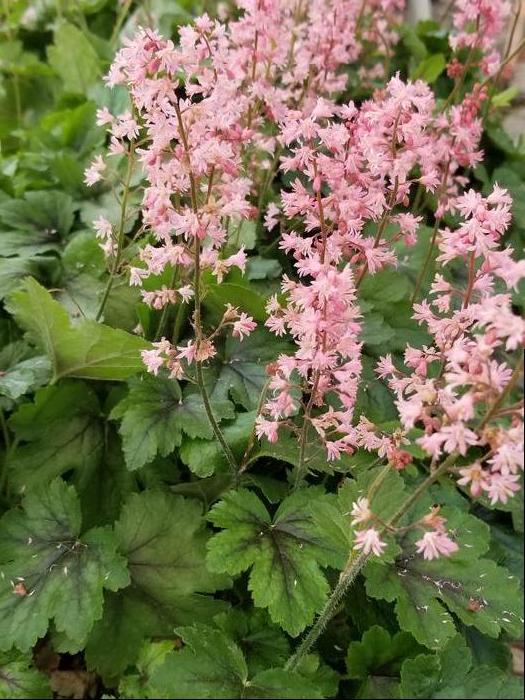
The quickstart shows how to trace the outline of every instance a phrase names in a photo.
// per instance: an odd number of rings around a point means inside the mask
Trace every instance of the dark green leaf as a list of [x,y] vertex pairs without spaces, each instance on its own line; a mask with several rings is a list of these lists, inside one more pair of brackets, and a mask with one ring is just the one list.
[[74,489],[58,479],[35,490],[24,498],[22,510],[14,509],[5,514],[0,522],[0,623],[3,632],[0,642],[0,648],[7,649],[14,645],[22,651],[30,649],[46,632],[51,618],[59,631],[65,633],[74,643],[83,644],[95,621],[102,616],[103,589],[117,590],[130,582],[124,559],[116,552],[116,540],[110,529],[94,528],[81,536],[81,523],[80,506]]

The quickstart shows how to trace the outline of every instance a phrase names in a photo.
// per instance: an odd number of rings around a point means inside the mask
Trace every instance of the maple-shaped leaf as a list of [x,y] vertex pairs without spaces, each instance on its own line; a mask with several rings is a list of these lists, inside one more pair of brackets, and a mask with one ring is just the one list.
[[435,655],[422,654],[404,662],[401,671],[400,693],[402,698],[454,698],[468,700],[475,698],[499,698],[504,699],[523,698],[523,680],[494,666],[484,665],[473,665],[472,654],[463,637],[457,635],[449,641],[442,651]]
[[143,363],[139,352],[151,346],[148,342],[130,333],[98,323],[93,320],[82,320],[73,325],[65,307],[54,299],[49,291],[32,278],[28,277],[20,288],[13,292],[6,306],[19,325],[27,332],[28,339],[49,357],[54,381],[66,377],[75,377],[89,379],[123,381],[143,370]]
[[95,626],[87,645],[87,658],[91,667],[95,668],[107,678],[115,677],[136,660],[145,637],[170,635],[175,625],[208,618],[225,608],[222,603],[204,595],[230,583],[227,577],[209,572],[205,565],[206,543],[209,537],[200,504],[193,500],[163,492],[147,491],[129,497],[115,526],[115,532],[120,550],[127,559],[132,585],[117,594],[108,595],[103,617]]
[[[213,438],[213,432],[199,394],[187,392],[183,394],[177,381],[169,379],[147,375],[142,378],[131,380],[129,393],[112,411],[111,418],[122,419],[119,430],[123,441],[123,450],[128,468],[132,470],[140,468],[152,460],[158,454],[167,457],[181,442],[183,433],[192,438]],[[233,405],[227,400],[212,400],[212,409],[217,420],[224,418],[233,418]]]
[[276,668],[263,670],[251,678],[242,649],[221,631],[204,625],[195,625],[191,627],[180,628],[175,631],[183,640],[185,646],[180,650],[169,653],[161,664],[154,669],[149,683],[146,687],[148,697],[171,698],[227,698],[324,698],[322,692],[311,680],[298,674]]
[[311,621],[324,602],[330,589],[320,566],[339,565],[340,555],[311,513],[315,501],[322,502],[325,498],[317,488],[301,490],[284,500],[272,519],[263,503],[253,492],[243,489],[229,493],[213,507],[208,516],[212,523],[223,530],[212,538],[208,545],[209,552],[207,561],[212,570],[236,575],[250,568],[249,585],[256,606],[268,608],[271,618],[293,636],[298,635]]
[[268,379],[266,368],[269,362],[273,361],[290,346],[284,341],[278,339],[263,328],[259,328],[241,342],[229,336],[225,342],[224,349],[220,350],[218,359],[221,364],[211,367],[206,373],[216,381],[216,389],[217,395],[223,398],[231,398],[249,411],[256,409],[264,386]]
[[22,508],[9,510],[0,521],[0,627],[2,631],[0,648],[7,649],[14,645],[23,651],[30,649],[47,631],[50,621],[74,643],[83,644],[95,621],[101,617],[103,605],[103,589],[116,590],[129,584],[129,575],[123,558],[117,551],[117,540],[110,528],[93,528],[82,535],[80,504],[75,490],[59,478],[32,491],[23,499]]
[[396,602],[395,610],[401,628],[409,632],[422,644],[431,648],[441,648],[457,632],[453,615],[466,625],[473,626],[488,636],[497,637],[503,629],[513,636],[519,636],[522,629],[522,605],[518,579],[490,559],[480,558],[489,547],[489,529],[483,522],[465,512],[445,506],[441,512],[447,519],[447,526],[460,548],[451,556],[428,561],[417,553],[414,542],[420,535],[416,532],[410,532],[399,542],[401,549],[392,564],[370,561],[364,569],[367,593],[373,597]]

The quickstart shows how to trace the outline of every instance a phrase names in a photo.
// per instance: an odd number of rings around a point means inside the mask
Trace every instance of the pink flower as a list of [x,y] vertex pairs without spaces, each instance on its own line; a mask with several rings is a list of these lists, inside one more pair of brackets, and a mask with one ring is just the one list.
[[246,313],[242,312],[238,320],[233,323],[233,328],[232,335],[242,341],[244,337],[250,335],[253,330],[257,327],[257,323],[249,316]]
[[437,558],[442,555],[449,556],[458,551],[459,547],[446,533],[439,531],[430,531],[425,533],[421,539],[416,542],[417,551],[423,554],[424,559],[431,560]]
[[367,498],[363,497],[359,497],[356,502],[353,503],[351,511],[353,518],[351,522],[352,526],[368,521],[372,517],[372,513],[369,506],[369,502]]
[[94,159],[89,168],[87,168],[85,172],[84,181],[86,185],[91,186],[99,182],[102,178],[102,174],[106,168],[106,164],[103,159],[101,155],[97,155]]
[[259,440],[266,437],[271,444],[277,442],[278,437],[279,423],[274,421],[270,421],[259,415],[256,419],[256,434]]
[[493,473],[488,476],[488,485],[486,489],[492,505],[494,505],[499,502],[506,504],[509,498],[511,497],[520,490],[519,482],[520,478],[518,475],[497,473]]
[[366,555],[373,554],[377,556],[381,556],[387,546],[385,542],[381,541],[378,531],[374,528],[367,529],[356,532],[354,548],[356,550],[361,550]]

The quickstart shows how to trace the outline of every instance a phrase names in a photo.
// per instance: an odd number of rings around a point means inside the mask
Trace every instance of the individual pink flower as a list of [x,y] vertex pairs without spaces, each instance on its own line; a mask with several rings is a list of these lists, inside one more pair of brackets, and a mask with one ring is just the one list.
[[369,529],[357,531],[355,535],[355,540],[354,549],[362,551],[366,555],[373,554],[377,556],[381,556],[387,546],[385,542],[381,541],[378,531],[374,528],[369,528]]
[[365,497],[359,497],[356,502],[353,503],[351,511],[353,518],[351,522],[352,526],[368,521],[372,516],[368,499]]
[[509,474],[492,473],[488,477],[487,493],[490,499],[492,506],[499,502],[506,504],[509,498],[521,489],[519,483],[520,477],[517,475]]
[[423,554],[424,559],[430,560],[444,556],[449,556],[458,551],[459,547],[446,533],[439,531],[429,531],[424,534],[423,537],[416,542],[417,551]]
[[232,335],[242,341],[246,337],[250,335],[253,330],[257,327],[257,323],[249,316],[246,313],[242,312],[239,317],[240,318],[233,323],[233,328]]
[[102,180],[102,175],[106,168],[107,167],[101,155],[97,155],[92,162],[90,166],[86,169],[84,179],[85,185],[92,186],[101,180]]

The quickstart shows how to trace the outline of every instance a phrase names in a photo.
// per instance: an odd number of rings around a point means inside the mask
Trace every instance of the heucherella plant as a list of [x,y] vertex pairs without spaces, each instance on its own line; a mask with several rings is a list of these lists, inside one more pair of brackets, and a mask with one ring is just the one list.
[[[5,298],[0,332],[6,346],[0,353],[0,697],[49,697],[71,667],[86,677],[85,696],[183,698],[368,698],[519,697],[519,683],[511,673],[509,645],[523,637],[520,538],[523,529],[523,414],[525,151],[504,132],[500,117],[514,94],[505,85],[516,50],[521,3],[499,0],[453,0],[442,8],[443,21],[407,25],[404,0],[181,0],[175,3],[104,0],[32,4],[19,0],[0,11],[0,31],[10,48],[1,52],[0,291]],[[43,84],[39,101],[30,96],[37,73]]]

